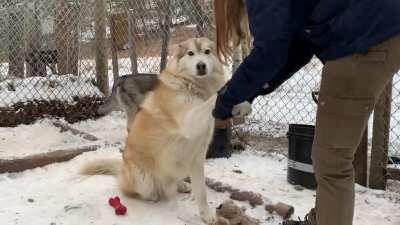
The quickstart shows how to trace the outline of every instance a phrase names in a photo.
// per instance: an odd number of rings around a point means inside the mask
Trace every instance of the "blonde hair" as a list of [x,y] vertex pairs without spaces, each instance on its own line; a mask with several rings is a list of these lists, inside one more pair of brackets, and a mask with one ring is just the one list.
[[250,33],[249,35],[248,21],[246,7],[244,0],[214,0],[214,15],[216,30],[216,39],[217,53],[219,57],[222,61],[226,62],[226,60],[232,56],[233,52],[233,48],[239,46],[243,41],[249,43]]

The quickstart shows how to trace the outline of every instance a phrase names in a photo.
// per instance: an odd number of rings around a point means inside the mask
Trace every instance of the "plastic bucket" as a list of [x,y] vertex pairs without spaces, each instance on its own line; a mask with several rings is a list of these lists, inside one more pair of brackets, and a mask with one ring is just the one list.
[[311,189],[316,189],[317,184],[315,179],[311,156],[315,127],[311,125],[291,124],[290,123],[289,128],[287,135],[289,141],[288,158],[288,164],[287,181],[291,184],[296,185],[300,185],[306,188]]

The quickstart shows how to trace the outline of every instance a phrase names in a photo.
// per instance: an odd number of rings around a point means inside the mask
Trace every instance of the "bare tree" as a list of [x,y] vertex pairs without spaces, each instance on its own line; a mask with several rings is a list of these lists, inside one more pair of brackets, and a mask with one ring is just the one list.
[[58,69],[60,74],[73,74],[77,75],[78,73],[78,22],[77,23],[78,15],[78,10],[75,4],[69,5],[66,0],[57,0],[56,12],[55,34],[57,53],[58,51]]
[[10,1],[10,5],[8,11],[8,49],[9,67],[8,76],[13,77],[24,78],[24,64],[25,60],[24,43],[24,14],[20,6]]
[[96,0],[95,3],[95,52],[96,70],[96,74],[97,84],[100,90],[104,95],[108,95],[109,87],[107,69],[107,59],[106,36],[106,0]]

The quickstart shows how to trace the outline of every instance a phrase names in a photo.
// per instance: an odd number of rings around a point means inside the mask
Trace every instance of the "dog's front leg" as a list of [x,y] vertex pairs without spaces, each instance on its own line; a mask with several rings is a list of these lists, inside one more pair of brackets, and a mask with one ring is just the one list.
[[198,206],[200,214],[201,217],[204,222],[210,225],[215,224],[216,220],[216,215],[211,209],[208,204],[207,199],[204,171],[204,162],[200,161],[195,163],[191,176],[192,190],[195,196]]

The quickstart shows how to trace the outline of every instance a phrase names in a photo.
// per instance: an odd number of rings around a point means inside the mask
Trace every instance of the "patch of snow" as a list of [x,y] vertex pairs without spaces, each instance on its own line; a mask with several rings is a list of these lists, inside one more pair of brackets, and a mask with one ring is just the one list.
[[85,77],[70,75],[65,75],[61,76],[57,75],[51,75],[46,77],[32,77],[21,79],[19,78],[6,80],[0,83],[0,107],[6,107],[11,106],[16,103],[21,103],[37,100],[44,100],[48,101],[53,100],[65,101],[71,103],[75,102],[75,97],[85,97],[89,96],[94,97],[102,97],[103,95],[93,83],[92,79]]
[[[0,224],[19,224],[24,225],[57,224],[71,225],[80,224],[117,224],[121,225],[135,224],[158,225],[168,224],[175,225],[193,224],[198,225],[203,224],[200,219],[194,197],[187,194],[180,194],[172,201],[157,203],[151,203],[125,197],[118,189],[116,178],[105,176],[82,177],[78,174],[79,168],[88,161],[99,158],[121,158],[119,146],[105,145],[99,151],[86,153],[68,162],[55,164],[19,173],[0,174],[0,201],[5,207],[0,207]],[[298,191],[286,181],[287,163],[287,158],[279,154],[248,151],[238,154],[234,154],[232,158],[207,160],[206,165],[206,176],[216,179],[237,188],[261,193],[265,197],[266,202],[285,202],[296,207],[295,217],[303,217],[314,204],[315,198],[315,191],[309,190]],[[35,149],[44,151],[54,148],[61,149],[67,146],[78,145],[83,145],[85,141],[68,133],[59,134],[57,129],[51,125],[51,120],[44,120],[31,125],[22,125],[16,128],[1,128],[0,133],[0,144],[1,158],[16,155],[29,148],[24,154],[36,153]],[[395,193],[371,190],[357,186],[356,191],[356,207],[354,225],[398,225],[400,221],[400,195]],[[103,144],[121,142],[125,139],[126,131],[124,114],[120,112],[115,112],[98,120],[90,120],[71,125],[77,129],[88,132],[100,138],[99,142]],[[270,215],[261,207],[251,208],[245,203],[237,203],[248,208],[248,213],[262,221],[266,225],[278,225],[283,221],[276,215]],[[108,198],[117,195],[121,196],[122,201],[128,208],[127,216],[116,216],[113,209],[107,204]],[[227,194],[217,193],[208,189],[208,200],[213,208],[228,198]],[[232,170],[242,170],[241,174],[236,173]]]
[[35,154],[48,152],[56,150],[60,150],[69,148],[78,147],[90,142],[68,132],[60,133],[60,129],[54,126],[51,120],[46,119],[38,121],[34,124],[30,125],[21,125],[14,128],[0,127],[0,159],[20,158]]
[[[1,202],[7,206],[0,209],[0,224],[22,224],[26,225],[47,224],[64,224],[68,225],[81,224],[145,224],[154,225],[171,224],[175,225],[194,224],[203,224],[200,219],[193,195],[179,194],[177,198],[167,202],[156,203],[146,202],[125,197],[118,189],[116,179],[112,177],[103,176],[83,177],[78,175],[78,170],[85,162],[98,158],[120,158],[121,156],[118,150],[111,147],[96,152],[86,153],[69,162],[56,164],[20,173],[0,175],[0,192],[2,193]],[[272,202],[284,202],[294,205],[296,209],[295,216],[303,216],[314,204],[314,191],[309,190],[297,191],[286,182],[286,159],[278,155],[259,155],[252,152],[247,152],[234,156],[230,160],[225,159],[209,160],[206,165],[206,175],[236,187],[261,193]],[[399,194],[378,191],[357,187],[354,225],[397,225],[400,221],[400,217],[398,213],[400,209]],[[250,208],[246,203],[238,203],[247,207],[249,214],[261,220],[264,225],[278,225],[283,221],[276,215],[270,215],[262,207]],[[116,216],[113,209],[108,204],[108,198],[118,194],[128,209],[127,216]],[[208,189],[208,200],[213,208],[229,198],[227,194],[220,194]],[[242,169],[243,174],[235,174],[232,170]]]

